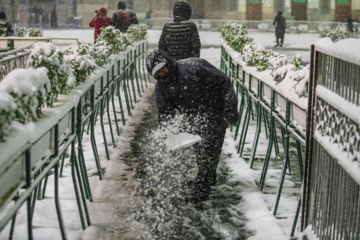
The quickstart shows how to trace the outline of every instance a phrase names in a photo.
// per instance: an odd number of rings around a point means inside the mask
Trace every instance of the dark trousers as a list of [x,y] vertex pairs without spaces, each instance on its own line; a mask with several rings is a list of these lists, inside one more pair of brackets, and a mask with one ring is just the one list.
[[198,171],[196,179],[196,187],[201,191],[206,191],[210,190],[210,186],[215,184],[217,180],[217,174],[216,172],[219,161],[226,130],[227,129],[221,129],[214,133],[204,137],[200,143],[195,145],[194,148],[196,156],[198,168]]
[[[284,33],[276,33],[276,42],[277,46],[280,45],[282,46],[284,41]],[[280,39],[280,43],[279,45],[279,41]]]

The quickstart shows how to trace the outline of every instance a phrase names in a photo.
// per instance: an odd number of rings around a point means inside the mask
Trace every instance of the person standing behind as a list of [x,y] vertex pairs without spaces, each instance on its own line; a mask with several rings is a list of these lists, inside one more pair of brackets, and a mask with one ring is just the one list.
[[352,14],[351,11],[348,15],[347,19],[348,29],[352,34],[354,29],[353,23]]
[[151,15],[153,11],[152,10],[148,10],[146,13],[145,18],[145,24],[146,24],[148,29],[152,29],[152,27],[153,23],[152,25]]
[[190,5],[186,2],[176,2],[174,6],[173,11],[174,18],[173,22],[166,23],[162,31],[158,45],[158,48],[163,50],[167,52],[169,56],[173,57],[177,60],[183,59],[191,57],[200,57],[201,44],[197,27],[194,22],[189,22],[191,15],[192,10]]
[[126,3],[123,1],[119,1],[118,5],[118,9],[120,9],[114,13],[111,21],[111,25],[120,30],[121,32],[126,33],[131,24],[138,24],[138,20],[136,14],[132,10],[126,9]]
[[95,27],[94,36],[94,41],[95,43],[98,36],[99,36],[101,32],[101,28],[104,28],[111,25],[111,18],[107,17],[107,9],[103,7],[101,8],[100,8],[97,14],[98,14],[98,16],[94,17],[89,24],[90,27]]
[[0,36],[13,36],[14,34],[14,32],[12,28],[11,24],[7,19],[6,14],[4,12],[0,12]]
[[208,199],[212,185],[217,184],[217,174],[216,172],[219,161],[226,130],[230,126],[235,126],[238,120],[237,99],[233,86],[229,78],[222,72],[204,59],[196,58],[190,58],[177,61],[168,55],[165,51],[157,49],[150,53],[146,60],[146,66],[148,71],[157,81],[155,86],[156,102],[158,113],[159,126],[167,126],[175,116],[177,111],[184,116],[185,122],[183,127],[185,132],[198,135],[202,138],[201,142],[194,146],[198,170],[197,176],[190,186],[191,194],[186,200],[195,203]]
[[280,43],[280,47],[282,47],[284,42],[284,38],[286,26],[286,21],[282,14],[283,14],[282,11],[279,11],[276,16],[273,22],[274,27],[276,24],[275,36],[276,34],[276,45],[275,47],[279,46],[279,40],[281,41]]

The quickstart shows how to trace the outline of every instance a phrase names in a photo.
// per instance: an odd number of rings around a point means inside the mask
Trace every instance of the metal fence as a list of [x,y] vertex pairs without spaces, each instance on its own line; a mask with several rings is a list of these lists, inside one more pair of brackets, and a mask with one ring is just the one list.
[[[82,144],[83,134],[89,134],[97,167],[99,178],[102,179],[101,169],[96,142],[95,141],[94,125],[99,118],[108,159],[108,137],[105,133],[103,117],[106,113],[111,124],[110,112],[115,119],[115,129],[109,123],[111,143],[115,148],[114,134],[120,135],[118,117],[125,126],[125,110],[130,116],[138,97],[144,92],[149,80],[149,76],[144,68],[148,45],[146,40],[132,44],[132,48],[127,49],[118,60],[113,61],[112,65],[105,69],[101,77],[91,78],[84,84],[80,85],[67,96],[63,96],[62,103],[57,107],[56,111],[61,113],[43,119],[40,117],[34,125],[39,126],[50,126],[47,128],[39,127],[34,135],[26,134],[26,128],[19,126],[14,129],[13,134],[6,141],[0,143],[1,158],[0,163],[0,210],[2,216],[0,220],[0,232],[10,222],[9,240],[13,238],[17,212],[23,204],[27,202],[27,217],[28,239],[33,239],[32,226],[32,220],[36,202],[44,198],[48,177],[54,175],[55,203],[60,231],[62,239],[67,239],[66,230],[64,226],[59,197],[59,178],[62,173],[66,152],[70,153],[71,168],[73,184],[78,207],[80,221],[83,229],[91,224],[90,216],[87,206],[87,200],[92,201],[92,195],[85,164],[85,159],[82,150]],[[120,113],[115,108],[115,101],[119,101]],[[52,109],[43,109],[43,114]],[[122,102],[127,105],[123,107]],[[53,175],[49,173],[53,171]]]
[[[321,49],[321,42],[312,46],[312,70],[308,117],[309,127],[307,131],[306,164],[302,218],[302,229],[321,239],[360,239],[360,124],[359,120],[360,108],[359,98],[360,90],[360,66],[358,62],[352,60],[350,56],[339,56],[339,47],[335,43],[331,48]],[[354,42],[348,44],[360,44]]]
[[[249,20],[219,19],[190,19],[190,21],[194,22],[197,26],[199,30],[208,31],[216,31],[218,27],[230,22],[234,22],[240,24],[245,24],[247,28],[251,30],[270,31],[275,31],[275,27],[273,24],[273,20]],[[339,22],[321,21],[303,21],[287,20],[286,23],[287,28],[286,31],[289,32],[300,33],[313,32],[313,33],[325,28],[332,28],[341,27],[346,29],[346,23]],[[166,22],[173,22],[173,18],[151,18],[152,24],[153,29],[162,29]],[[360,23],[353,23],[355,27],[360,30]]]
[[25,68],[27,64],[27,60],[30,53],[30,49],[32,45],[27,45],[29,46],[22,47],[18,49],[9,51],[4,53],[0,53],[0,81],[10,72],[15,69],[20,68]]
[[[298,173],[301,182],[303,175],[303,155],[302,150],[305,143],[306,115],[306,108],[302,107],[298,104],[276,90],[276,85],[269,85],[269,81],[260,75],[255,75],[252,67],[247,66],[239,57],[231,48],[223,42],[221,50],[221,70],[231,78],[237,93],[239,101],[239,120],[234,131],[234,137],[235,141],[239,137],[237,148],[240,157],[247,158],[244,154],[244,147],[249,138],[253,138],[251,152],[248,158],[250,167],[253,168],[255,159],[261,160],[262,167],[260,179],[258,181],[258,186],[261,191],[265,191],[265,183],[270,163],[274,159],[271,157],[273,152],[280,159],[279,141],[281,142],[284,150],[282,158],[282,167],[279,184],[277,188],[276,200],[272,211],[275,216],[279,208],[285,175],[292,171],[292,166],[290,166],[290,139],[294,140],[296,147],[296,153]],[[257,148],[261,131],[269,139],[267,147],[266,155],[262,157],[257,155]],[[290,234],[294,235],[295,228],[300,208],[300,187],[299,190],[299,207],[295,210],[296,214]],[[256,130],[253,136],[248,134],[249,125],[251,120],[256,121]]]

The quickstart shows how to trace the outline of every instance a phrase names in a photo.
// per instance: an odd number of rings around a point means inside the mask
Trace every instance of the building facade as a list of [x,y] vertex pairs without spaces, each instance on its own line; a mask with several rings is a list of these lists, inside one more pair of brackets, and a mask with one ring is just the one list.
[[[235,20],[272,20],[278,11],[283,11],[287,20],[312,21],[334,21],[345,22],[349,13],[352,12],[353,19],[359,21],[360,19],[360,0],[184,0],[192,6],[193,10],[193,14],[192,19],[212,19]],[[118,0],[0,0],[0,7],[6,14],[11,21],[18,26],[35,26],[45,28],[51,27],[51,21],[56,14],[56,20],[59,27],[79,27],[87,28],[88,24],[95,15],[95,11],[101,7],[107,7],[110,18],[117,9]],[[126,0],[128,8],[132,9],[136,12],[140,22],[144,20],[146,11],[153,9],[152,18],[167,18],[172,17],[172,10],[174,3],[179,0]]]

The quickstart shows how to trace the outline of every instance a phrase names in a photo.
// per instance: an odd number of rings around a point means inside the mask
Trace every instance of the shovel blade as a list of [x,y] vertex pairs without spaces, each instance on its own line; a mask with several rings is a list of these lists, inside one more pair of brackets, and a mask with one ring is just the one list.
[[169,150],[178,150],[192,145],[196,143],[201,141],[201,137],[197,135],[193,135],[188,133],[178,133],[180,134],[170,135],[166,140],[166,144]]

